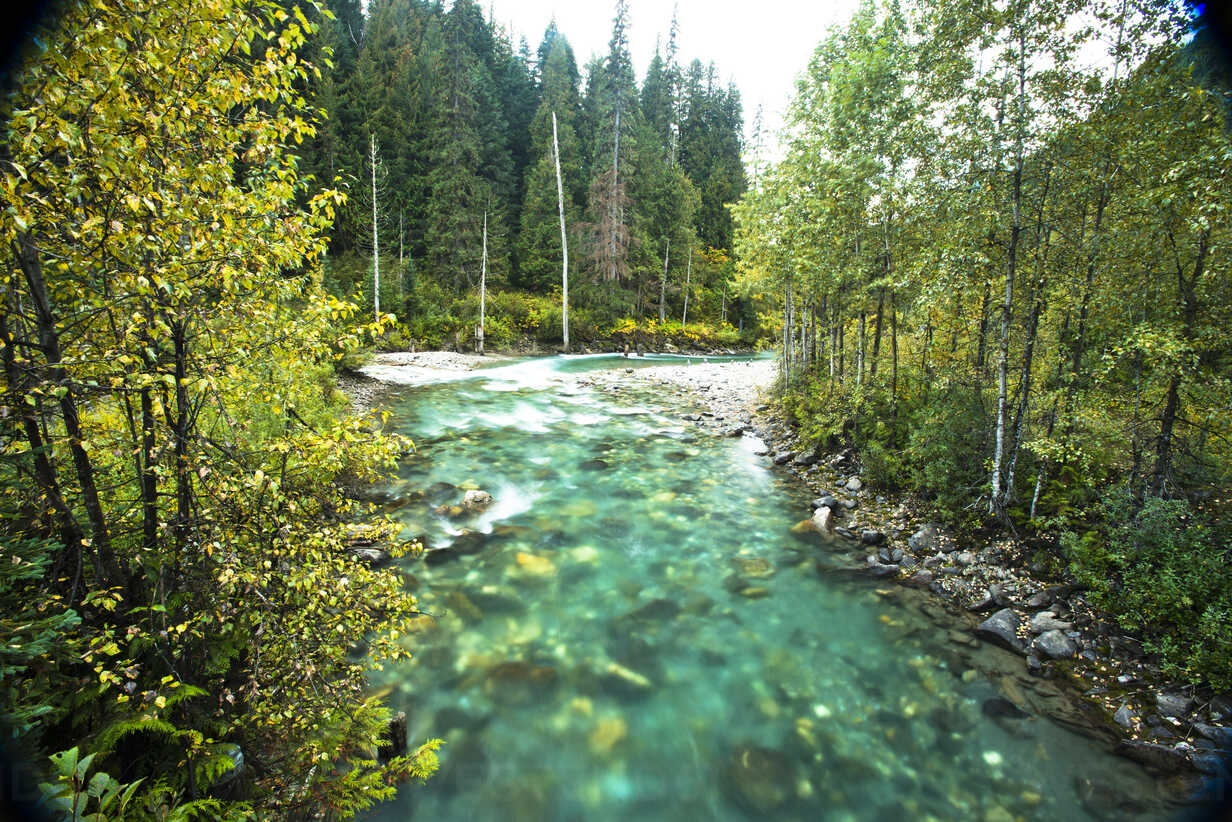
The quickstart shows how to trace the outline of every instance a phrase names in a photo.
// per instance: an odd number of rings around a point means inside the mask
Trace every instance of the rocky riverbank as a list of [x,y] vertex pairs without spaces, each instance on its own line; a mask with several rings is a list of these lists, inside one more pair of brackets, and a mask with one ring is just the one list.
[[1004,692],[1016,709],[1047,712],[1067,725],[1108,742],[1120,754],[1141,763],[1162,780],[1161,788],[1179,800],[1192,801],[1221,796],[1232,746],[1232,696],[1204,692],[1168,681],[1139,643],[1094,609],[1076,586],[1048,572],[1022,542],[1002,536],[990,538],[960,537],[928,519],[921,506],[904,499],[894,499],[866,486],[853,453],[819,454],[804,446],[791,426],[773,409],[767,392],[774,381],[777,362],[765,361],[660,367],[623,375],[625,379],[647,380],[689,392],[706,410],[689,418],[721,435],[754,437],[774,465],[803,483],[814,496],[813,509],[796,528],[816,532],[827,561],[818,565],[823,574],[838,567],[930,594],[932,613],[953,625],[951,640],[961,646],[975,641],[1004,650],[1001,661],[1022,672]]

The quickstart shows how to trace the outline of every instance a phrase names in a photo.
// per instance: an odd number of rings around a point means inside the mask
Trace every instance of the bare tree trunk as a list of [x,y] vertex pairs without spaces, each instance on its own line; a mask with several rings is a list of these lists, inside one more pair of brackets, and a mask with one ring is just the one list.
[[686,283],[684,293],[684,297],[682,317],[682,326],[687,325],[687,313],[689,298],[689,292],[691,281],[691,267],[692,245],[690,244],[688,255],[688,259],[686,271]]
[[370,138],[371,191],[372,197],[372,222],[373,244],[373,274],[374,292],[373,296],[374,312],[374,319],[380,318],[379,288],[380,281],[379,274],[379,237],[377,219],[376,165],[377,157],[375,134],[371,133]]
[[483,220],[482,239],[481,275],[480,292],[480,319],[477,331],[478,354],[484,355],[486,307],[486,273],[488,261],[487,244],[488,213],[485,209]]
[[1009,339],[1017,261],[1017,255],[1022,226],[1021,217],[1021,201],[1025,108],[1025,28],[1019,23],[1018,96],[1016,123],[1014,166],[1011,197],[1012,221],[1007,257],[1004,299],[1002,305],[998,365],[998,397],[989,514],[999,520],[1004,521],[1006,517],[1005,469],[1006,465],[1006,430],[1008,418],[1008,377]]
[[890,300],[891,314],[892,381],[892,415],[896,414],[897,404],[898,372],[898,363],[897,314],[894,293],[891,292]]
[[727,283],[724,282],[722,291],[721,304],[721,323],[727,323],[726,295]]
[[562,324],[563,346],[565,350],[569,351],[568,292],[568,253],[565,217],[563,202],[563,190],[557,132],[557,114],[553,111],[553,153],[555,164],[558,198],[558,206],[562,245]]

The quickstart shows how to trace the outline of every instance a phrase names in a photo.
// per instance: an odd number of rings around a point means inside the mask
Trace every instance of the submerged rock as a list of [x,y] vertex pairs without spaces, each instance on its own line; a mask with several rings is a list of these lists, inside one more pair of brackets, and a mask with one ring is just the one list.
[[558,678],[557,671],[550,666],[533,664],[528,662],[515,660],[501,663],[488,671],[485,681],[485,690],[495,701],[508,705],[523,705],[544,697],[556,686]]
[[587,738],[590,751],[595,754],[604,755],[610,753],[615,746],[626,738],[628,734],[628,724],[622,717],[614,716],[599,719],[595,727],[590,733]]
[[740,574],[746,577],[759,579],[771,577],[776,571],[772,563],[763,557],[750,557],[736,556],[731,558],[732,563]]
[[601,687],[610,694],[620,697],[631,698],[642,698],[649,695],[654,689],[654,682],[645,675],[625,666],[611,661],[599,676],[599,682]]
[[520,576],[542,578],[554,576],[558,570],[555,565],[549,558],[523,552],[517,552],[515,556],[516,570]]
[[832,508],[828,506],[823,506],[816,509],[811,521],[814,527],[819,533],[826,534],[830,534],[834,532],[834,513]]
[[794,797],[796,780],[790,758],[780,751],[746,743],[736,747],[723,767],[720,776],[722,790],[734,803],[746,811],[755,814],[765,814],[786,805]]

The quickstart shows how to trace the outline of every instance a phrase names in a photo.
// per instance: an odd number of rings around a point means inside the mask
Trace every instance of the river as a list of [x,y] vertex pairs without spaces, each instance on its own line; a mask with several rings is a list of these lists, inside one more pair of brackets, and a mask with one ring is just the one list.
[[[1034,691],[1019,661],[938,620],[925,594],[846,573],[818,534],[791,531],[810,508],[802,490],[777,474],[746,438],[717,437],[684,420],[689,398],[634,381],[622,387],[590,378],[639,363],[616,356],[527,359],[384,395],[393,428],[414,438],[418,454],[405,461],[389,493],[405,500],[389,508],[408,536],[423,534],[434,553],[402,564],[425,612],[406,642],[416,655],[376,683],[408,717],[412,746],[430,735],[445,738],[440,771],[425,787],[408,786],[368,817],[377,820],[683,820],[688,819],[965,820],[1159,818],[1162,808],[1149,805],[1152,781],[1136,764],[1109,755],[1103,745],[1030,712]],[[466,489],[488,490],[495,502],[481,513],[451,517],[434,509],[459,503]]]

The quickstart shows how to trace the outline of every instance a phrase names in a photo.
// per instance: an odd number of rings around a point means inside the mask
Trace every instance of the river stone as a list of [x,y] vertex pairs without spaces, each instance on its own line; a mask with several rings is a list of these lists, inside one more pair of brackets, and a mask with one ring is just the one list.
[[485,585],[479,588],[469,590],[466,595],[481,612],[509,614],[525,612],[527,606],[512,588],[493,585]]
[[839,501],[834,496],[826,494],[828,495],[823,495],[813,500],[812,506],[815,510],[823,507],[827,507],[833,509],[838,509],[840,505]]
[[852,476],[845,485],[845,489],[850,492],[859,492],[863,487],[863,482],[857,477]]
[[968,551],[961,551],[955,558],[958,564],[964,567],[967,567],[975,563],[975,555]]
[[1127,702],[1122,702],[1118,709],[1113,715],[1113,719],[1117,724],[1126,729],[1131,729],[1133,726],[1133,716],[1130,710]]
[[1165,773],[1174,773],[1186,770],[1189,764],[1188,757],[1180,751],[1165,745],[1127,740],[1122,740],[1113,751],[1115,753],[1138,762],[1154,770]]
[[1073,629],[1073,624],[1069,622],[1058,620],[1054,612],[1048,611],[1042,611],[1032,616],[1030,623],[1030,628],[1032,633],[1039,634],[1050,631],[1057,631],[1066,632]]
[[747,743],[736,746],[721,772],[721,786],[725,794],[736,804],[749,813],[762,815],[773,811],[788,803],[794,795],[795,781],[791,760],[782,752]]
[[864,529],[861,533],[861,540],[864,545],[881,545],[885,540],[885,534],[874,529]]
[[516,569],[521,576],[543,578],[547,578],[555,575],[557,570],[555,565],[549,558],[518,551],[515,556]]
[[892,564],[884,564],[878,561],[877,557],[870,555],[867,558],[868,569],[873,576],[879,578],[886,578],[896,575],[899,571],[899,566]]
[[445,604],[452,612],[468,623],[474,624],[483,620],[483,613],[468,596],[460,591],[449,591],[444,597]]
[[495,701],[508,705],[523,705],[547,695],[557,684],[558,675],[554,668],[544,665],[538,665],[524,661],[516,660],[501,663],[488,671],[485,682],[485,690]]
[[909,537],[908,542],[909,547],[914,551],[918,553],[933,553],[937,548],[939,533],[938,525],[933,524],[926,524]]
[[1076,643],[1062,631],[1053,629],[1040,634],[1033,642],[1031,647],[1041,652],[1052,659],[1058,659],[1069,658],[1075,655],[1078,649]]
[[606,460],[600,459],[591,459],[583,461],[578,464],[578,469],[585,471],[603,471],[609,469],[609,464]]
[[457,553],[464,555],[472,555],[480,553],[488,540],[488,535],[469,529],[464,529],[454,539],[451,546]]
[[462,509],[467,512],[474,513],[480,512],[485,510],[493,504],[493,499],[490,493],[482,490],[474,489],[466,491],[461,504]]
[[382,568],[390,563],[392,559],[391,555],[387,552],[380,549],[368,547],[358,547],[349,549],[349,553],[352,558],[374,569]]
[[794,455],[793,452],[787,451],[783,451],[781,452],[776,452],[772,460],[774,465],[784,465],[791,461]]
[[750,427],[743,424],[736,424],[725,429],[723,433],[725,436],[733,438],[741,436]]
[[907,582],[914,587],[927,588],[934,582],[934,576],[932,572],[926,569],[921,569],[914,574]]
[[1018,630],[1021,624],[1020,617],[1011,609],[1005,608],[996,612],[979,624],[975,630],[978,636],[1008,649],[1019,653],[1023,652],[1023,644],[1018,635]]
[[771,576],[775,573],[774,564],[762,557],[745,557],[737,556],[730,559],[732,563],[743,576],[753,578],[766,578]]
[[801,466],[812,466],[818,461],[818,457],[814,453],[807,451],[802,451],[797,455],[793,461],[793,464]]
[[1220,748],[1225,750],[1232,751],[1232,728],[1217,726],[1204,723],[1194,723],[1193,727],[1196,732],[1207,739],[1213,742]]
[[673,619],[682,611],[680,604],[674,600],[665,598],[656,598],[620,618],[621,621],[638,621],[642,622]]
[[600,686],[607,692],[615,696],[626,698],[643,698],[649,695],[654,689],[654,684],[650,678],[630,668],[615,662],[610,662],[599,677]]
[[834,529],[834,520],[833,509],[824,506],[816,509],[811,520],[815,529],[819,532],[825,534],[833,533]]
[[1193,701],[1182,694],[1163,692],[1156,694],[1156,707],[1160,714],[1167,717],[1177,717],[1184,716],[1193,705]]

